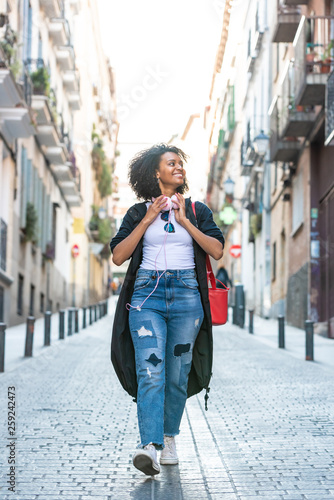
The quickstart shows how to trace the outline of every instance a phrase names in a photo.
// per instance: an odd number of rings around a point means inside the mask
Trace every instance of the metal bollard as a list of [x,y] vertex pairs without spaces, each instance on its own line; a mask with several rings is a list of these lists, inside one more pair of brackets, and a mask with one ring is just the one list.
[[89,308],[89,324],[92,325],[93,321],[93,316],[92,305],[90,305]]
[[314,360],[314,333],[313,328],[314,324],[311,320],[306,320],[305,322],[306,342],[306,358],[304,359],[312,361]]
[[82,310],[83,308],[83,317],[82,328],[85,329],[86,327],[86,313],[87,307],[83,307]]
[[278,347],[281,348],[285,348],[285,320],[284,316],[280,315],[278,317]]
[[254,333],[253,323],[254,317],[254,310],[249,310],[249,333],[252,334]]
[[97,306],[95,303],[93,307],[94,307],[94,321],[97,321],[98,317],[97,319]]
[[238,321],[238,325],[240,328],[244,328],[245,314],[245,312],[244,305],[239,305],[239,310],[238,312],[239,316]]
[[232,304],[232,322],[235,326],[237,323],[237,316],[236,311],[237,311],[235,303],[233,306]]
[[51,342],[51,334],[50,336],[51,330],[51,311],[46,311],[44,314],[44,346],[50,346]]
[[108,315],[108,298],[105,302],[105,315]]
[[65,337],[65,311],[63,310],[59,310],[59,339],[64,339]]
[[5,338],[6,324],[4,323],[0,323],[0,372],[4,372],[5,350]]
[[100,302],[99,305],[99,313],[101,319],[103,316],[103,302]]
[[72,331],[72,309],[68,309],[68,336],[71,336],[73,332]]
[[75,308],[74,312],[75,324],[75,333],[79,333],[79,313],[78,308]]
[[24,356],[27,357],[32,357],[33,347],[33,341],[34,331],[35,319],[33,316],[29,316],[27,319],[26,333],[25,346],[25,352]]

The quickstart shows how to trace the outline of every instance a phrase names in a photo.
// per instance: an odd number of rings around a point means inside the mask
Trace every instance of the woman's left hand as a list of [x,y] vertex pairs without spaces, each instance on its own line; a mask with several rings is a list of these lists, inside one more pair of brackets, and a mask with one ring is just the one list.
[[178,200],[174,202],[178,205],[178,209],[174,211],[175,215],[175,219],[179,224],[183,226],[185,221],[187,221],[185,205],[185,200],[183,196],[179,193],[176,193],[175,195],[177,199]]

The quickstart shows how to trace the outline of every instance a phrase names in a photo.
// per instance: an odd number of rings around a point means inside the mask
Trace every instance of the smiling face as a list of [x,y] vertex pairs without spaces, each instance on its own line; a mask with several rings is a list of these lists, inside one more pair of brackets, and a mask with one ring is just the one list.
[[157,172],[157,177],[159,181],[159,185],[162,193],[170,197],[175,194],[178,187],[183,185],[186,173],[183,166],[183,161],[176,153],[172,152],[167,152],[160,156],[159,168]]

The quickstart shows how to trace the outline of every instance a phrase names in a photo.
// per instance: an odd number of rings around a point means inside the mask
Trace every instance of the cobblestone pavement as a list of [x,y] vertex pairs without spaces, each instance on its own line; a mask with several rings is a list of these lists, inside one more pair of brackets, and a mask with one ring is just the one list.
[[[204,411],[204,393],[189,399],[177,442],[180,459],[179,466],[163,466],[161,474],[152,479],[145,476],[133,467],[131,458],[138,440],[136,406],[121,388],[112,369],[109,357],[112,317],[104,318],[65,342],[54,344],[37,357],[22,362],[19,368],[0,375],[1,395],[1,468],[0,499],[25,500],[88,499],[185,500],[302,499],[315,500],[334,498],[334,374],[314,363],[294,358],[283,351],[257,341],[245,331],[229,324],[215,329],[215,359],[208,411]],[[7,423],[7,386],[15,386],[17,406],[16,423],[16,494],[7,491],[9,446]]]

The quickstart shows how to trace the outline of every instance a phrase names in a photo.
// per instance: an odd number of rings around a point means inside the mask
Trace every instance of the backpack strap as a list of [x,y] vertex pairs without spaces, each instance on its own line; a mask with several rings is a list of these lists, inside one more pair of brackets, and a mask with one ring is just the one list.
[[[214,274],[212,268],[210,259],[208,254],[206,254],[206,260],[207,276],[208,282],[210,281],[212,289],[216,289],[216,282]],[[192,208],[196,219],[197,221],[196,213],[195,202],[192,202]]]
[[[216,283],[216,279],[213,272],[209,255],[207,253],[206,255],[206,260],[207,274],[208,282],[210,281],[212,289],[216,290]],[[192,207],[194,215],[197,221],[196,213],[195,202],[192,202]],[[229,288],[223,283],[219,280],[217,280],[220,283],[225,287],[225,289],[229,290]]]

